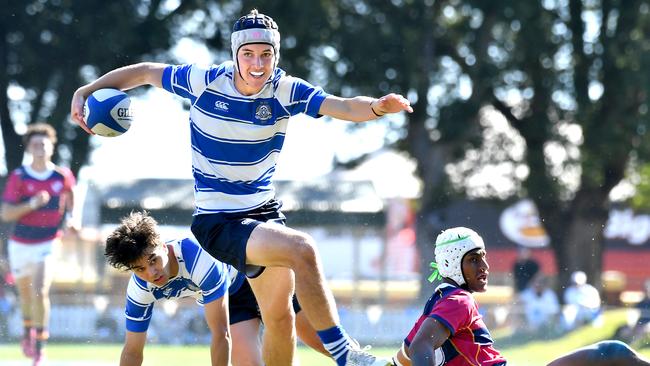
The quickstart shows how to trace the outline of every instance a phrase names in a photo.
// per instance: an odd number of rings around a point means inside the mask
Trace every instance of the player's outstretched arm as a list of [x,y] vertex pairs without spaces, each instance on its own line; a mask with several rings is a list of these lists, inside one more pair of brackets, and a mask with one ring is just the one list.
[[319,112],[320,114],[330,116],[334,118],[356,122],[362,122],[378,118],[386,114],[397,113],[402,111],[413,112],[410,102],[402,95],[391,93],[378,99],[362,96],[351,98],[344,98],[331,95],[326,98],[321,105]]
[[433,366],[437,364],[435,358],[435,349],[439,347],[449,338],[450,334],[449,330],[446,327],[436,320],[432,318],[427,318],[418,331],[409,347],[409,356],[412,362],[412,366]]
[[122,351],[120,359],[120,366],[141,366],[143,361],[143,351],[146,340],[146,332],[136,332],[126,331],[125,344]]
[[225,366],[230,365],[231,355],[231,338],[229,326],[228,303],[228,297],[224,296],[205,305],[205,316],[207,324],[211,332],[212,337],[210,350],[211,354],[211,366]]
[[72,97],[71,106],[71,119],[89,134],[94,134],[87,126],[83,114],[84,103],[87,97],[95,91],[104,88],[113,88],[121,90],[126,90],[145,85],[152,85],[161,88],[163,70],[168,65],[160,63],[144,62],[119,68],[111,71],[90,83],[77,89]]

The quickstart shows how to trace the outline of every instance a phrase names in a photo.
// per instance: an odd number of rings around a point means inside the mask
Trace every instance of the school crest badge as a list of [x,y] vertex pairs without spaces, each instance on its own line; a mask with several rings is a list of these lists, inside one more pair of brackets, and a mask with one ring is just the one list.
[[255,116],[255,117],[261,121],[266,121],[272,118],[272,112],[270,104],[266,102],[260,102],[256,109]]

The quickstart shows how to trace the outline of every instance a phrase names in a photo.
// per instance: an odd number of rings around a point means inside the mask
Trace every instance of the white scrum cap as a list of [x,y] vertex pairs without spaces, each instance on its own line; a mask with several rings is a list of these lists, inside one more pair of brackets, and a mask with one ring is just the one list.
[[475,231],[465,227],[456,227],[445,230],[439,234],[436,240],[435,253],[438,271],[442,277],[450,278],[459,285],[465,284],[465,280],[462,271],[462,258],[470,251],[476,249],[486,249],[483,240]]

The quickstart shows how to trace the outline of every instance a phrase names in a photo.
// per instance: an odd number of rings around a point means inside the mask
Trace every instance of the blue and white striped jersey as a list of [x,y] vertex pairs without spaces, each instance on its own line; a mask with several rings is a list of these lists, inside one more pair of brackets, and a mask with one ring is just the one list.
[[243,95],[236,90],[233,79],[234,65],[232,61],[209,67],[202,67],[195,65],[183,65],[169,66],[164,70],[162,82],[164,89],[189,100],[191,104],[189,121],[191,132],[192,166],[195,183],[195,215],[208,213],[245,211],[258,208],[275,196],[272,181],[278,157],[283,145],[289,117],[301,113],[318,118],[321,104],[328,95],[321,88],[315,87],[301,79],[289,76],[281,69],[276,68],[271,78],[258,94],[250,96]]
[[241,275],[234,268],[215,259],[202,249],[194,239],[187,238],[166,243],[171,245],[179,265],[178,274],[162,287],[158,287],[139,278],[134,274],[132,275],[127,288],[125,313],[126,317],[126,330],[134,332],[145,332],[148,328],[154,305],[157,300],[187,297],[194,297],[199,304],[209,303],[224,296],[227,290],[232,294],[238,290],[245,279],[245,275]]

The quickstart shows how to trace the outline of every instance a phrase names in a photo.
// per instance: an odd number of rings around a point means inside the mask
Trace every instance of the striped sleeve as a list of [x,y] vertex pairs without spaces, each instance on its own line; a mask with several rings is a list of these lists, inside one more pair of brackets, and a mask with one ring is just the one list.
[[165,68],[163,72],[162,83],[164,89],[172,93],[182,97],[188,99],[193,103],[204,90],[211,81],[215,79],[218,74],[221,67],[206,67],[193,64],[184,64],[182,65],[170,65]]
[[230,284],[228,290],[229,295],[235,294],[241,287],[246,280],[246,276],[235,268],[227,264],[228,271],[228,275],[230,280]]
[[125,312],[126,328],[128,331],[135,332],[146,332],[148,328],[151,318],[155,300],[155,298],[152,293],[148,290],[144,281],[140,281],[133,275],[130,280],[127,288]]
[[191,277],[192,282],[198,285],[201,290],[204,304],[208,303],[223,297],[227,290],[230,283],[229,279],[227,266],[223,263],[215,259],[202,249],[199,244],[190,239],[184,239],[182,247],[183,255],[189,273]]
[[316,118],[320,117],[319,113],[320,107],[329,94],[324,92],[322,88],[313,86],[308,82],[302,79],[289,76],[285,76],[279,81],[276,96],[283,106],[288,110],[291,115],[296,115],[300,113],[304,113],[312,117]]

